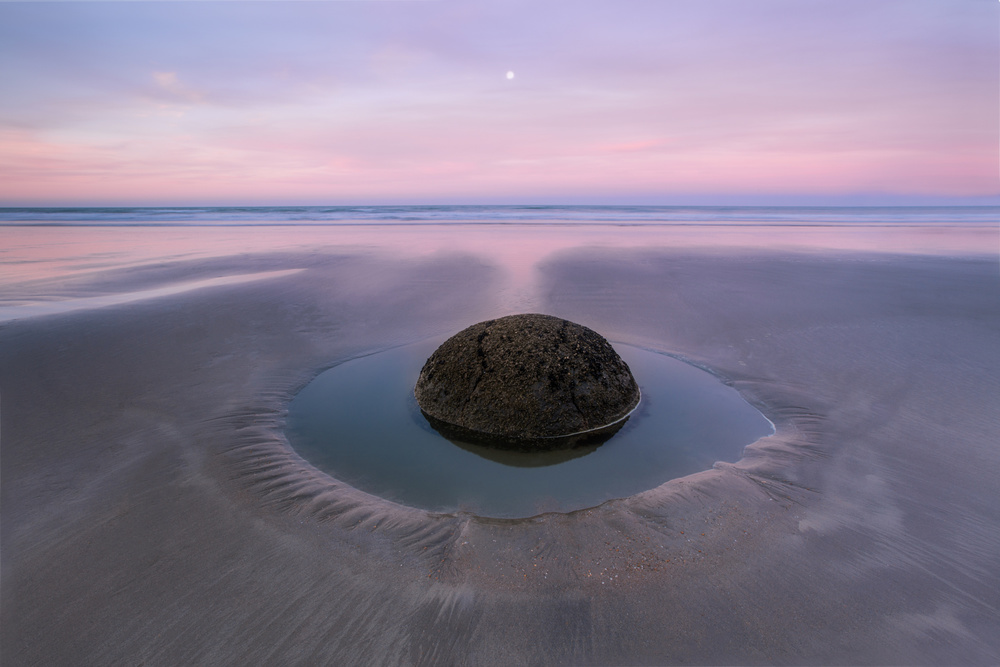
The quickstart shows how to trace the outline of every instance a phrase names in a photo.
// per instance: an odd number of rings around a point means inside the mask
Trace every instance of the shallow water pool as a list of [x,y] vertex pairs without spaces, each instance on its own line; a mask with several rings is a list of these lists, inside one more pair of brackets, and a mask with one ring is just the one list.
[[315,467],[361,490],[406,505],[438,512],[468,511],[481,516],[504,518],[526,517],[549,511],[565,512],[592,507],[610,499],[626,497],[673,479],[711,468],[716,461],[737,461],[746,445],[774,432],[771,423],[734,390],[709,373],[667,355],[617,343],[615,348],[630,367],[642,391],[642,402],[620,431],[602,445],[546,454],[521,454],[455,444],[437,433],[420,412],[412,391],[423,362],[442,341],[434,339],[345,361],[321,373],[290,402],[286,431],[292,447]]

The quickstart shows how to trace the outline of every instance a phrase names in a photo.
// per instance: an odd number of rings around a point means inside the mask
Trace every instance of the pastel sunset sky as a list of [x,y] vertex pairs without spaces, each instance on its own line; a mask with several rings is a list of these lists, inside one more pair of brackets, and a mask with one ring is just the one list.
[[1000,3],[995,0],[361,0],[348,2],[0,2],[0,205],[223,205],[449,203],[684,203],[1000,203]]

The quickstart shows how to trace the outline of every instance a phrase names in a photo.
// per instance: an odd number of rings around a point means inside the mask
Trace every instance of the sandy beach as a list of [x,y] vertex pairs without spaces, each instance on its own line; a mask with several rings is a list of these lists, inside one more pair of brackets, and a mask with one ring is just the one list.
[[[118,268],[63,288],[70,297],[132,291],[223,275],[300,270],[250,282],[212,285],[178,294],[0,323],[2,536],[0,634],[3,665],[362,664],[995,664],[1000,661],[1000,291],[996,257],[809,250],[570,247],[538,259],[530,298],[511,293],[503,271],[482,254],[458,252],[400,259],[360,250],[244,254]],[[522,306],[582,323],[615,340],[676,355],[728,381],[776,425],[776,433],[747,447],[744,458],[593,509],[509,521],[427,512],[393,504],[336,481],[296,456],[282,432],[286,406],[299,388],[337,361],[451,332]]]
[[[711,2],[115,2],[0,2],[0,667],[569,666],[753,665],[1000,666],[1000,127],[998,2],[941,0],[715,0]],[[490,320],[453,351],[432,356],[459,333]],[[511,329],[496,319],[532,313]]]

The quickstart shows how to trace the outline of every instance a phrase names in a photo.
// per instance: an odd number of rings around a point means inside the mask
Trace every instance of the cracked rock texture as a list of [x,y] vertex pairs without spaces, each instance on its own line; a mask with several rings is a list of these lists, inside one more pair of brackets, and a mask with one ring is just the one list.
[[585,326],[551,316],[538,314],[519,314],[481,322],[466,328],[444,342],[426,361],[414,389],[419,406],[437,428],[436,420],[469,435],[481,435],[480,440],[499,446],[528,442],[536,449],[551,437],[552,448],[567,446],[562,437],[603,428],[621,422],[639,403],[640,391],[629,369],[605,338]]

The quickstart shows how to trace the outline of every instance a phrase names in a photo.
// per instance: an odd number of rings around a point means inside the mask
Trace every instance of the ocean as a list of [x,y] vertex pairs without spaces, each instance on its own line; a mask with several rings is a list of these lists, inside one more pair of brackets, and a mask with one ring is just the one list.
[[250,207],[22,207],[0,208],[0,225],[182,225],[215,226],[274,225],[443,224],[447,223],[496,224],[548,223],[632,225],[788,225],[792,226],[891,225],[995,225],[1000,223],[1000,207],[984,206],[939,207],[842,207],[680,206],[609,206],[419,205],[415,206],[272,206]]
[[537,272],[546,260],[576,248],[631,249],[709,249],[725,252],[851,252],[935,255],[997,255],[1000,251],[1000,207],[679,207],[657,206],[413,206],[313,207],[126,207],[104,208],[0,208],[0,307],[90,296],[95,281],[115,271],[225,257],[346,252],[356,255],[409,258],[459,253],[496,267],[506,277],[497,292],[505,310],[516,311],[531,308],[537,303]]

